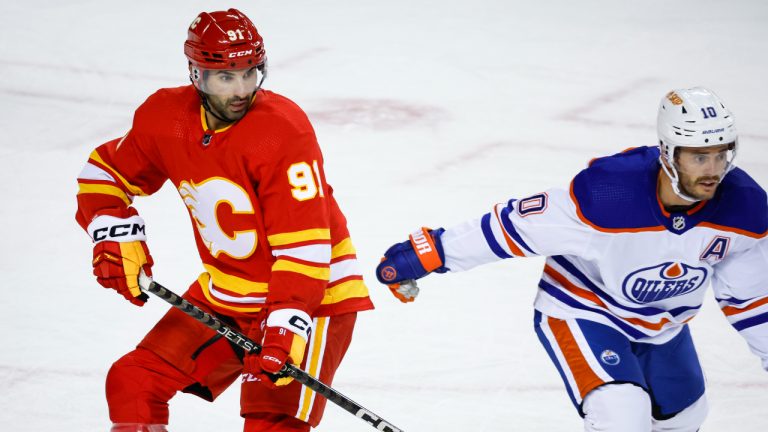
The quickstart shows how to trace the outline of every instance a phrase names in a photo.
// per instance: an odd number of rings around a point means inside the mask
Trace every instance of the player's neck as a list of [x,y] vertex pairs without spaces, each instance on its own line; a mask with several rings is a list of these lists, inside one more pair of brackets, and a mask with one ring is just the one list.
[[673,188],[671,179],[666,174],[664,170],[660,170],[658,176],[658,182],[657,191],[660,203],[666,208],[683,207],[689,207],[695,204],[695,203],[682,198],[676,194]]
[[217,118],[217,117],[213,116],[210,112],[206,110],[205,113],[206,120],[206,124],[210,130],[219,130],[231,125],[231,124],[235,122],[226,122]]

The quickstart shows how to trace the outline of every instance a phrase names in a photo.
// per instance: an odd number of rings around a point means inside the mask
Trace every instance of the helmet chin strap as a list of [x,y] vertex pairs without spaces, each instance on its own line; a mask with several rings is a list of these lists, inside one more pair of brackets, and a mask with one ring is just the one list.
[[692,197],[682,192],[679,185],[679,176],[677,170],[671,165],[671,172],[664,160],[660,160],[662,168],[669,179],[670,179],[672,188],[675,194],[679,197],[683,199],[692,203],[698,202],[700,200]]
[[[217,119],[223,122],[228,123],[234,123],[239,119],[230,119],[223,115],[217,114],[211,107],[208,101],[208,95],[204,92],[196,85],[194,79],[190,73],[190,80],[192,83],[201,99],[201,103],[205,111],[213,116]],[[260,81],[255,89],[248,98],[253,104],[253,98],[260,89],[266,77],[266,72],[264,72]]]
[[[198,89],[197,91],[201,99],[202,106],[208,114],[209,113],[217,119],[223,122],[228,123],[233,123],[237,120],[230,119],[225,116],[217,114],[210,106],[208,102],[207,94]],[[251,98],[254,97],[252,93]]]

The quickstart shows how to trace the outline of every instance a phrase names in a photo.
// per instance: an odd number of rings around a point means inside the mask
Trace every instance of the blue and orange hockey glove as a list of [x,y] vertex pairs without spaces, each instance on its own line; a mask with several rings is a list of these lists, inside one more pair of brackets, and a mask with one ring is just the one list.
[[248,333],[249,338],[259,341],[259,336],[263,331],[262,344],[262,349],[260,353],[247,355],[244,361],[244,372],[253,376],[255,381],[259,381],[270,389],[289,384],[294,378],[276,376],[286,363],[298,365],[303,361],[306,345],[312,330],[312,318],[303,310],[286,308],[271,311],[267,317],[262,330],[255,322]]
[[385,253],[376,271],[377,279],[383,284],[387,285],[394,296],[404,303],[414,301],[419,291],[416,285],[415,280],[423,277],[432,272],[443,273],[449,270],[444,265],[445,258],[440,237],[445,230],[441,228],[434,231],[428,228],[422,228],[409,236],[409,240],[392,246]]
[[146,275],[152,277],[151,268],[153,261],[146,245],[145,226],[143,219],[136,214],[126,215],[128,217],[117,217],[107,214],[103,214],[94,218],[87,228],[94,242],[92,266],[98,283],[104,287],[114,289],[134,305],[142,306],[149,297],[139,289],[138,276],[143,268]]

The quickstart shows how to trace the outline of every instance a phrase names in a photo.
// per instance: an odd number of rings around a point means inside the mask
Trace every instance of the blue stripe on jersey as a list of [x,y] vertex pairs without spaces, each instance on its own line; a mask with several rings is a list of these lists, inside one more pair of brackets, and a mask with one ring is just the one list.
[[[539,310],[535,310],[534,319],[534,327],[537,335],[540,341],[551,360],[556,367],[564,383],[569,383],[565,373],[561,366],[560,362],[553,350],[549,341],[541,328],[542,314]],[[580,405],[578,402],[570,385],[566,385],[567,392],[574,406],[579,407]]]
[[501,212],[501,221],[505,229],[510,236],[520,245],[532,254],[537,255],[523,240],[514,227],[512,223],[509,219],[509,213],[514,210],[514,202],[517,201],[513,199],[508,202],[508,204]]
[[504,259],[514,257],[511,255],[506,253],[506,252],[499,244],[496,240],[490,225],[491,217],[491,213],[486,213],[481,219],[481,227],[485,238],[487,243],[492,251],[500,258]]
[[620,309],[647,316],[651,316],[664,313],[668,313],[675,317],[687,311],[700,309],[702,305],[694,306],[684,306],[669,310],[653,307],[647,307],[633,308],[625,306],[617,302],[614,298],[603,291],[600,288],[563,256],[552,256],[551,258],[582,283],[586,287],[591,291],[598,295],[601,299]]
[[539,285],[546,293],[569,306],[579,309],[589,311],[600,314],[607,318],[623,331],[636,339],[643,339],[650,336],[638,330],[634,327],[615,316],[608,311],[601,309],[591,308],[583,304],[572,298],[556,287],[543,280],[540,280]]
[[734,304],[738,305],[741,304],[754,300],[754,298],[747,299],[727,298],[720,298],[716,297],[716,301],[719,302],[725,302],[730,304]]
[[732,325],[735,329],[739,331],[768,322],[768,312],[766,312],[740,321],[733,324]]

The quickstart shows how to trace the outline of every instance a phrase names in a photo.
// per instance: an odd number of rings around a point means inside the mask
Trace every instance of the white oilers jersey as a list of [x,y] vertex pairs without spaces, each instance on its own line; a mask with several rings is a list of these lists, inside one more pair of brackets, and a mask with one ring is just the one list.
[[573,179],[569,190],[555,189],[496,205],[490,213],[446,230],[442,237],[446,267],[453,271],[462,271],[484,263],[512,257],[547,256],[534,308],[548,315],[559,319],[577,318],[588,319],[613,327],[634,341],[662,343],[675,336],[700,310],[708,284],[712,283],[718,302],[731,324],[745,336],[753,350],[768,364],[768,260],[768,200],[763,189],[742,170],[734,169],[724,179],[714,197],[683,213],[667,213],[657,199],[657,180],[660,168],[658,148],[643,147],[594,161]]

